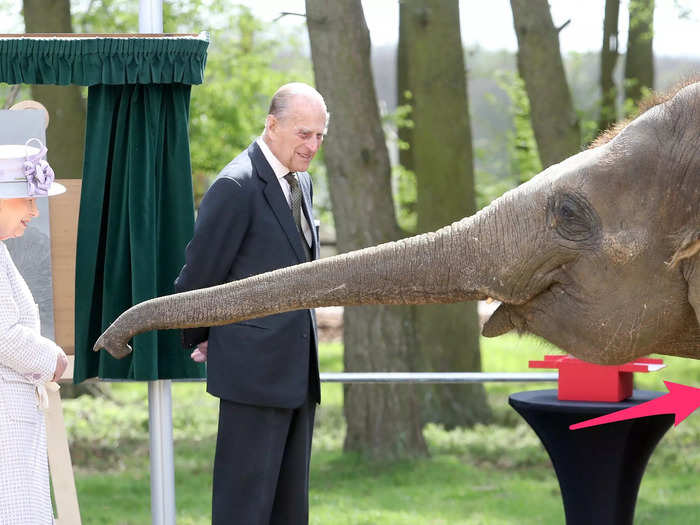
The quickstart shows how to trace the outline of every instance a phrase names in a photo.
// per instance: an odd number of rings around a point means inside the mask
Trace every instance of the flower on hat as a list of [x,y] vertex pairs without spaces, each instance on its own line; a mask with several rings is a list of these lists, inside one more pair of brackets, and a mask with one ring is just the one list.
[[11,198],[42,197],[62,194],[65,190],[64,186],[55,181],[55,173],[46,159],[47,149],[39,139],[31,138],[24,145],[18,144],[0,144],[0,199]]
[[23,165],[25,175],[27,179],[28,191],[28,196],[46,196],[55,178],[55,173],[46,160],[39,157],[45,156],[46,149],[42,147],[42,151],[38,154],[27,158]]

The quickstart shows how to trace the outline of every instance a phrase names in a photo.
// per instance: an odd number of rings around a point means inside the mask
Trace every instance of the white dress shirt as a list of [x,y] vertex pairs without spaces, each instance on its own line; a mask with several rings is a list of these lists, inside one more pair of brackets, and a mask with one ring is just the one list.
[[[284,177],[291,171],[280,162],[272,152],[261,136],[259,136],[256,141],[267,161],[273,170],[279,183],[288,204],[291,209],[291,189],[289,184]],[[309,247],[312,248],[312,233],[306,216],[302,209],[301,218],[301,224],[304,237]],[[294,175],[298,182],[298,178],[295,171]]]

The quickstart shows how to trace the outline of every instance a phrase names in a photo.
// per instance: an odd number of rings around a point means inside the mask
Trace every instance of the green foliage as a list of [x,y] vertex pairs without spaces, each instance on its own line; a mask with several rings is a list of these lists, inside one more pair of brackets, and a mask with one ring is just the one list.
[[[534,458],[521,457],[521,466],[497,466],[492,462],[473,463],[463,451],[469,449],[471,438],[458,439],[456,430],[448,451],[442,452],[431,439],[432,458],[379,465],[367,461],[355,454],[343,454],[339,450],[314,452],[311,465],[310,502],[310,523],[317,525],[420,525],[429,524],[452,525],[511,525],[559,525],[565,521],[557,480],[543,450],[533,450]],[[148,465],[143,456],[130,456],[127,452],[123,471],[89,471],[78,467],[76,481],[83,523],[87,525],[139,525],[150,523],[149,480]],[[641,524],[687,525],[694,522],[697,515],[697,474],[675,471],[673,465],[663,462],[662,451],[675,446],[666,436],[652,456],[639,493],[635,522]],[[211,471],[214,443],[213,439],[205,444],[176,444],[175,465],[177,512],[177,524],[205,525],[210,523]],[[503,447],[504,455],[510,455],[508,437],[517,454],[529,452],[527,444],[536,437],[515,435],[499,431],[493,448]],[[490,441],[491,437],[486,431],[482,438]],[[679,429],[671,429],[668,434],[674,434]]]
[[273,34],[273,29],[254,18],[249,9],[240,6],[226,12],[227,22],[220,28],[212,28],[204,85],[193,87],[191,106],[191,152],[196,202],[200,198],[216,174],[236,155],[243,150],[262,132],[270,98],[280,85],[293,81],[311,82],[312,75],[310,61],[303,54],[300,40],[295,35]]
[[[76,483],[83,525],[143,525],[151,523],[150,486],[150,477],[147,451],[123,446],[119,451],[124,463],[118,468],[107,468],[103,466],[88,469],[79,465],[76,470]],[[177,507],[177,523],[184,525],[205,525],[210,523],[212,475],[211,467],[213,458],[214,437],[205,442],[176,444],[175,449],[175,484]]]
[[71,1],[71,11],[73,28],[76,33],[134,33],[138,31],[138,3],[128,0],[80,0],[79,2]]
[[144,435],[148,436],[148,408],[142,404],[129,406],[125,406],[104,398],[93,398],[89,396],[81,396],[77,401],[65,400],[63,406],[66,428],[72,451],[73,461],[79,464],[110,466],[110,463],[121,463],[117,447],[144,445]]
[[[339,342],[332,342],[330,343],[321,343],[319,350],[319,366],[321,371],[326,372],[343,372],[343,345]],[[342,384],[338,383],[322,383],[322,407],[326,408],[331,406],[341,408],[343,404],[343,391]]]
[[[163,4],[163,26],[166,33],[199,33],[206,29],[210,38],[204,84],[193,87],[190,108],[190,144],[195,200],[197,204],[215,176],[234,156],[241,152],[262,132],[271,96],[280,85],[293,81],[312,82],[311,64],[299,36],[274,24],[266,24],[255,18],[249,8],[238,5],[232,6],[226,0],[172,0]],[[83,0],[72,7],[75,31],[96,33],[103,32],[134,33],[138,27],[138,3],[131,0]],[[322,211],[329,208],[327,190],[317,198]],[[328,223],[327,215],[322,219]]]
[[[404,129],[414,129],[414,122],[411,117],[412,107],[409,102],[408,104],[398,105],[393,112],[382,111],[382,122],[384,130],[389,142],[396,142],[399,150],[407,150],[411,147],[408,143],[400,139],[399,134],[399,130]],[[410,101],[412,97],[410,90],[404,93],[404,98]]]
[[[477,209],[483,208],[509,190],[514,188],[518,184],[515,177],[500,178],[491,172],[485,170],[477,169],[475,174],[477,182],[475,188],[475,192],[477,204]],[[475,154],[482,155],[482,150],[478,149]]]
[[[342,453],[345,426],[342,414],[342,385],[323,383],[323,404],[318,408],[311,469],[310,522],[320,525],[466,524],[562,524],[563,510],[556,478],[548,458],[534,433],[507,404],[507,394],[526,389],[553,388],[553,384],[487,384],[488,399],[497,413],[509,413],[510,417],[497,416],[498,424],[448,430],[433,424],[423,430],[432,457],[388,463],[371,462],[355,454]],[[147,388],[144,383],[110,383],[111,399],[93,399],[86,397],[64,401],[64,411],[76,473],[76,482],[84,525],[139,525],[150,521]],[[205,393],[204,383],[173,383],[177,521],[186,525],[203,525],[210,522],[211,475],[217,420],[218,401]],[[635,523],[683,525],[693,521],[697,511],[696,483],[700,462],[700,418],[696,413],[665,435],[651,458],[639,494]],[[537,338],[509,335],[481,340],[484,371],[527,371],[527,361],[556,350]],[[653,374],[637,374],[638,387],[657,389],[664,379],[694,385],[700,380],[700,362],[686,359],[663,357],[669,367]],[[342,344],[323,344],[320,353],[321,371],[342,371]]]
[[240,13],[231,22],[229,30],[212,32],[204,85],[193,88],[191,107],[191,128],[192,160],[196,195],[204,192],[214,175],[236,155],[245,149],[262,130],[269,100],[272,94],[287,79],[286,72],[271,70],[270,62],[274,52],[275,43],[262,35],[262,27],[245,8],[240,8]]
[[509,132],[509,145],[511,156],[511,172],[517,176],[519,183],[525,182],[541,171],[542,167],[539,158],[537,146],[531,123],[530,108],[529,102],[523,81],[517,74],[509,72],[502,72],[499,79],[499,85],[508,95],[511,101],[511,113],[515,129]]
[[[415,172],[395,161],[392,165],[391,181],[394,206],[398,224],[404,232],[413,233],[417,232],[417,182]],[[410,144],[400,138],[401,129],[413,129],[414,123],[411,117],[412,108],[410,104],[398,105],[392,113],[383,109],[381,118],[387,145],[390,150],[395,146],[398,151],[405,151],[410,149]],[[411,101],[412,96],[409,90],[404,93],[404,99]]]
[[[139,3],[132,0],[71,0],[71,12],[74,31],[85,33],[138,33],[139,15]],[[163,33],[195,33],[212,28],[213,24],[227,22],[225,14],[228,9],[227,1],[222,0],[168,0],[163,3]]]
[[582,110],[577,109],[576,113],[578,117],[581,133],[582,146],[585,147],[595,140],[599,133],[598,124],[594,118],[589,118],[589,114]]
[[599,53],[585,52],[568,52],[565,59],[566,74],[572,95],[575,100],[575,110],[581,133],[581,146],[585,147],[595,139],[599,132],[597,119],[601,110],[602,96],[591,96],[591,91],[600,92],[599,84],[591,85],[591,64],[600,61]]
[[[638,101],[628,97],[624,99],[622,111],[625,118],[635,118],[640,114],[639,105],[640,102],[653,96],[654,93],[652,89],[646,86],[641,86],[640,98]],[[624,80],[624,92],[626,93],[631,91],[639,84],[639,80],[634,78],[629,78]]]
[[3,83],[0,83],[0,108],[4,109],[8,109],[17,102],[31,99],[31,88],[28,84],[15,85],[11,85]]
[[417,230],[417,182],[415,173],[399,164],[392,165],[392,187],[394,195],[394,202],[398,225],[405,232],[414,234]]
[[[143,454],[148,446],[148,416],[147,389],[145,383],[107,383],[109,395],[105,397],[82,396],[73,400],[64,400],[62,406],[74,462],[90,468],[121,468],[125,459],[122,453],[125,447],[133,448],[137,454]],[[218,404],[214,398],[205,395],[204,383],[175,383],[173,390],[173,436],[176,441],[184,440],[197,442],[215,436],[217,427],[216,415]]]
[[[508,156],[510,164],[508,177],[499,177],[489,171],[481,169],[476,169],[476,189],[477,207],[481,209],[506,191],[528,180],[541,171],[541,166],[536,143],[530,119],[530,111],[529,100],[525,90],[524,83],[517,73],[506,70],[499,70],[493,75],[496,84],[507,96],[510,101],[509,111],[513,127],[506,132],[507,140],[507,151],[500,153]],[[492,153],[480,148],[475,148],[475,153],[477,160],[484,160],[485,156]],[[485,98],[487,104],[496,105],[503,105],[491,94],[487,94]]]
[[653,40],[653,36],[654,0],[629,0],[628,10],[630,14],[629,25],[630,30],[638,30],[640,26],[644,27],[648,26],[650,30],[643,33],[640,33],[638,37],[640,42]]
[[462,460],[481,467],[488,466],[501,469],[526,468],[535,466],[544,467],[548,466],[548,457],[537,437],[525,422],[521,420],[515,426],[489,425],[478,424],[470,428],[458,428],[447,431],[441,425],[428,424],[424,430],[424,435],[428,443],[431,454],[450,454],[457,455]]

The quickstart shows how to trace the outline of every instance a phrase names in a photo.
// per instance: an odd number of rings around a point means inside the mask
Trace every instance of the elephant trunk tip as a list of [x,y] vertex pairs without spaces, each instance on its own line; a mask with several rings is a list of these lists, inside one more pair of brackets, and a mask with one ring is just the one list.
[[121,359],[132,353],[132,347],[125,342],[120,341],[118,338],[114,337],[112,327],[109,327],[96,341],[93,347],[93,352],[98,352],[102,349],[104,349],[113,357],[117,359]]

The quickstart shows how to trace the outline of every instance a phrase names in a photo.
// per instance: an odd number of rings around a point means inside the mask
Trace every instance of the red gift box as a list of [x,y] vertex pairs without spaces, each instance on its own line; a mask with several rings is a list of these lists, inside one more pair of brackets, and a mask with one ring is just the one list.
[[568,355],[546,355],[542,361],[529,361],[529,368],[555,368],[559,370],[558,386],[558,400],[601,402],[619,402],[632,396],[633,390],[633,372],[639,372],[645,373],[658,370],[665,367],[662,359],[648,358],[640,358],[634,361],[620,365],[598,365],[587,362]]

